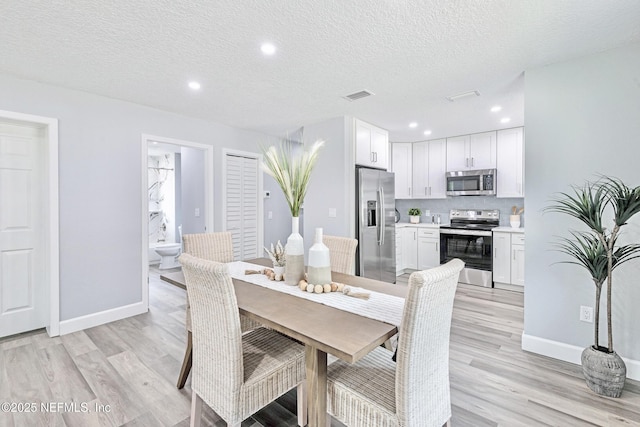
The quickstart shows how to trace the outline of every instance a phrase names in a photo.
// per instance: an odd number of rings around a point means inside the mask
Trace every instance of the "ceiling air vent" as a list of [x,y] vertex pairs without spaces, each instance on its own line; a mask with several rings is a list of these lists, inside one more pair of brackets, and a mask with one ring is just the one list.
[[350,101],[354,101],[363,98],[373,95],[375,95],[371,92],[366,90],[363,90],[358,92],[347,95],[344,98]]
[[472,91],[470,91],[447,97],[446,98],[448,101],[453,102],[462,98],[469,97],[474,97],[480,96],[480,92],[476,90]]

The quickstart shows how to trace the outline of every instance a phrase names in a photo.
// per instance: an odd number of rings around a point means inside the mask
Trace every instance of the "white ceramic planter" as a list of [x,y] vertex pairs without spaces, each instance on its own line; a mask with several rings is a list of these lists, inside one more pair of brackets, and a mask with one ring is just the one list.
[[286,261],[284,277],[286,285],[298,285],[298,282],[304,278],[304,245],[303,238],[299,233],[299,217],[292,217],[292,233],[288,238],[285,250],[285,257]]
[[420,216],[418,215],[410,215],[410,223],[415,224],[421,223],[420,222]]

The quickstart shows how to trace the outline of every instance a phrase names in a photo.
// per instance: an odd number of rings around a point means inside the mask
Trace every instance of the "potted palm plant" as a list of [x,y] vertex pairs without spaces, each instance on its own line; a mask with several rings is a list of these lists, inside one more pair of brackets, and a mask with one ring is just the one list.
[[[595,182],[587,182],[581,187],[573,186],[573,194],[561,193],[546,210],[570,215],[588,226],[588,231],[570,231],[571,238],[561,238],[556,248],[574,259],[562,262],[581,266],[589,272],[595,286],[594,344],[583,351],[581,359],[584,377],[589,388],[598,394],[610,397],[620,397],[626,377],[626,367],[623,360],[614,350],[612,331],[612,299],[613,271],[622,264],[640,256],[640,244],[627,244],[623,245],[618,242],[621,227],[627,224],[630,219],[640,211],[640,187],[630,188],[618,178],[603,177]],[[601,346],[599,342],[599,333],[600,303],[603,285],[606,281],[607,346]],[[602,217],[612,217],[612,228],[605,227]]]

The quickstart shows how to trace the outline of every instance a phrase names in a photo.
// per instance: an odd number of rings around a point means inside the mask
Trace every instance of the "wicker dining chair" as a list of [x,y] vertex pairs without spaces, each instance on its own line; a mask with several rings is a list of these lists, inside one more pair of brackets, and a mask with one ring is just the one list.
[[324,235],[323,238],[323,243],[329,248],[330,256],[331,270],[336,272],[353,275],[355,272],[355,258],[356,248],[358,244],[358,240],[351,238]]
[[460,272],[465,265],[461,260],[455,259],[436,268],[412,273],[409,279],[409,287],[400,328],[396,364],[392,360],[392,352],[379,347],[353,365],[339,360],[328,367],[328,412],[348,427],[363,426],[418,426],[423,427],[448,425],[451,417],[449,374],[449,340],[454,297]]
[[212,408],[218,416],[231,426],[240,426],[241,422],[294,387],[298,389],[298,424],[303,427],[306,423],[306,410],[304,394],[305,378],[305,351],[304,346],[271,329],[258,328],[243,334],[241,330],[237,299],[227,265],[198,258],[183,253],[180,257],[191,305],[193,336],[193,358],[191,426],[200,426],[202,401]]
[[[210,233],[186,234],[182,236],[183,248],[183,253],[187,253],[198,258],[224,263],[233,261],[234,254],[232,236],[231,232],[214,232]],[[182,365],[177,384],[177,389],[183,389],[191,369],[192,359],[192,333],[191,316],[189,299],[187,296],[186,318],[187,340],[187,345]],[[241,315],[241,327],[243,332],[249,331],[262,325],[258,322]]]

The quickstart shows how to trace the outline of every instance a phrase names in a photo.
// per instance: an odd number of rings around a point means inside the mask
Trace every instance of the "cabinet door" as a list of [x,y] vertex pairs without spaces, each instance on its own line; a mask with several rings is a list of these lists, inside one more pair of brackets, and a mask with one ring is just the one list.
[[424,270],[436,267],[440,264],[440,256],[439,239],[418,238],[418,270]]
[[428,190],[429,190],[428,170],[429,166],[428,149],[428,142],[413,143],[413,154],[412,158],[413,162],[413,198],[427,198],[429,194]]
[[496,132],[493,131],[470,135],[469,144],[469,150],[468,154],[469,158],[469,169],[491,169],[496,168]]
[[439,198],[446,198],[446,173],[447,151],[446,139],[428,141],[428,164],[427,168],[428,176],[428,198],[436,199]]
[[411,269],[417,269],[417,227],[406,227],[402,229],[402,242],[403,264],[404,268]]
[[511,276],[510,283],[514,285],[524,286],[524,245],[511,245]]
[[457,171],[469,169],[469,158],[468,153],[469,135],[446,139],[446,171]]
[[388,132],[382,129],[372,127],[371,132],[371,148],[373,159],[373,164],[375,167],[387,170],[389,167],[388,152],[389,148],[388,137]]
[[493,248],[494,252],[493,265],[493,282],[511,283],[511,234],[506,232],[493,232]]
[[497,132],[497,197],[524,197],[524,128],[515,128],[503,130]]
[[403,264],[402,251],[402,241],[401,228],[396,228],[396,236],[395,240],[396,246],[396,276],[403,274],[403,270],[404,268]]
[[395,199],[406,199],[411,198],[412,194],[412,143],[391,143],[392,153],[392,171],[395,175]]
[[366,166],[373,166],[373,156],[371,148],[371,143],[372,131],[371,126],[356,119],[355,123],[356,141],[356,164]]

